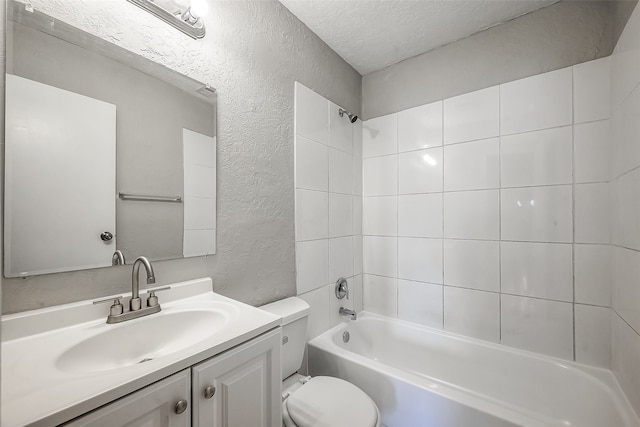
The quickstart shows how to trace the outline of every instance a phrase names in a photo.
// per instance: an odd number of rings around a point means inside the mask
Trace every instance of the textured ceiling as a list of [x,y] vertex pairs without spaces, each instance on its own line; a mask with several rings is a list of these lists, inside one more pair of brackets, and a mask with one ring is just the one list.
[[279,0],[285,6],[353,67],[363,75],[460,39],[519,16],[552,4],[559,0],[339,0]]

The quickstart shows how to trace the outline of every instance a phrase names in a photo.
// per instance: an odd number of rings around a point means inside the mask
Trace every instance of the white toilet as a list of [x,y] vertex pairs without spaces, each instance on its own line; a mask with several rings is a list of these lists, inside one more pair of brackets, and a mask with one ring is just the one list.
[[304,377],[295,372],[301,367],[306,340],[307,323],[310,307],[303,299],[292,297],[260,307],[283,318],[282,324],[283,332],[282,364],[283,384],[283,425],[289,427],[380,427],[380,415],[377,407],[371,398],[355,385],[341,379],[328,376]]

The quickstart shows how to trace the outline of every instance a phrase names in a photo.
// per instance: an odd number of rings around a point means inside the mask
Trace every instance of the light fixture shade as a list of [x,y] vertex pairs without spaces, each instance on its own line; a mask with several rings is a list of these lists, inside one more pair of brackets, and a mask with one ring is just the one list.
[[127,0],[130,2],[151,13],[157,17],[195,39],[199,39],[204,37],[206,33],[201,17],[205,15],[208,10],[208,5],[205,0],[195,0],[198,8],[191,10],[195,13],[192,14],[190,10],[192,6],[189,5],[190,1],[180,0]]

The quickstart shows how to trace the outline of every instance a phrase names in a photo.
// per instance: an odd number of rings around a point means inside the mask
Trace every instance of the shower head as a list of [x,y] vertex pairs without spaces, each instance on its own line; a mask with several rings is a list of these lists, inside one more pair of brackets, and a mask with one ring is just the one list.
[[346,114],[348,118],[351,123],[355,123],[358,119],[358,116],[350,113],[347,111],[341,108],[340,107],[339,112],[340,117],[342,117]]

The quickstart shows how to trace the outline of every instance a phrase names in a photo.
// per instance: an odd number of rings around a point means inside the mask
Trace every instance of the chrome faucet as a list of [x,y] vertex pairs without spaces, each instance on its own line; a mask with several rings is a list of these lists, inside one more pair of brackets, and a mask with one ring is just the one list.
[[112,266],[123,265],[125,265],[125,259],[123,254],[121,250],[116,250],[113,255],[112,258]]
[[357,314],[355,310],[348,309],[343,307],[340,307],[339,312],[340,315],[346,315],[350,316],[352,320],[356,320],[357,318]]
[[139,294],[139,272],[141,264],[145,267],[147,278],[147,284],[155,284],[155,275],[152,265],[146,257],[141,256],[136,259],[133,265],[132,278],[132,294],[129,306],[129,311],[124,311],[124,307],[120,301],[121,297],[110,298],[94,301],[94,304],[113,301],[113,303],[110,308],[110,313],[106,320],[108,324],[118,323],[159,312],[161,308],[155,292],[171,289],[170,286],[149,290],[146,301],[146,306],[142,307],[142,301]]
[[140,265],[144,265],[146,271],[147,279],[147,284],[155,284],[155,277],[153,269],[148,259],[143,256],[139,256],[135,261],[133,265],[132,276],[132,297],[130,303],[130,311],[136,311],[141,309],[141,301],[139,297],[139,275]]

